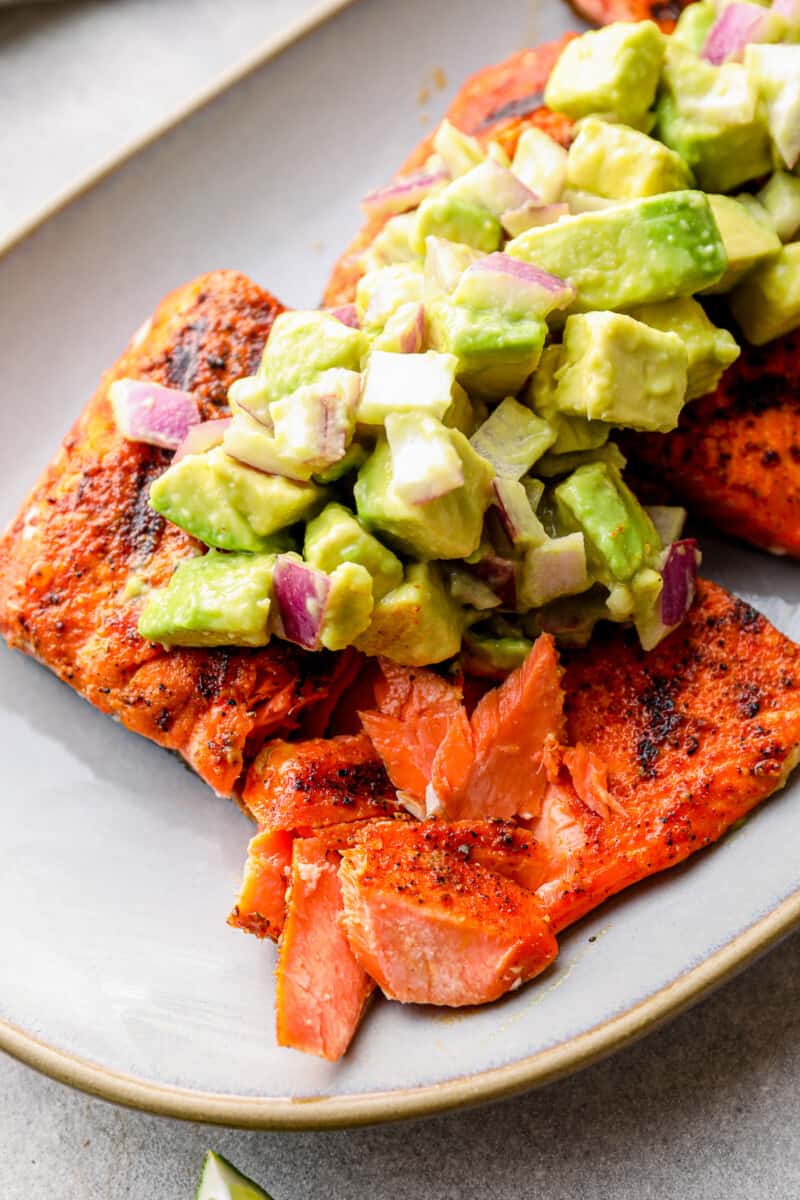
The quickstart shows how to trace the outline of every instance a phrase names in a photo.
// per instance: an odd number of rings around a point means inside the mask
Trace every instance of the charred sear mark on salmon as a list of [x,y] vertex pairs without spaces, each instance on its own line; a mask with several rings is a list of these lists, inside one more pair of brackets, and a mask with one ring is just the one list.
[[230,649],[220,648],[209,653],[207,661],[199,671],[197,687],[200,694],[205,700],[212,700],[217,697],[224,687],[232,653]]
[[355,803],[357,798],[367,799],[378,804],[389,803],[393,790],[383,765],[378,759],[337,765],[330,761],[304,763],[302,771],[295,775],[292,785],[295,791],[303,795],[309,803],[315,803],[319,792],[324,789],[330,796],[332,804],[350,807]]
[[476,132],[481,132],[503,121],[527,116],[544,106],[544,97],[540,90],[508,101],[485,116],[477,125]]
[[131,480],[131,492],[119,509],[118,528],[124,551],[133,567],[150,558],[157,548],[165,527],[165,520],[149,505],[149,489],[154,480],[161,475],[168,464],[169,458],[164,452],[154,449],[141,462]]
[[745,601],[738,598],[735,601],[733,612],[733,618],[741,629],[749,632],[758,633],[763,629],[766,618]]
[[685,720],[682,714],[677,710],[674,699],[674,692],[677,686],[677,680],[660,677],[653,677],[650,685],[639,698],[645,726],[639,736],[637,744],[637,754],[641,771],[644,776],[651,777],[655,776],[655,763],[661,748],[665,743],[674,744],[678,730]]
[[753,683],[745,683],[740,687],[739,704],[739,710],[742,716],[748,719],[751,719],[757,716],[761,710],[763,699],[761,691],[757,685]]
[[199,318],[185,327],[176,343],[166,354],[167,373],[170,384],[179,389],[192,390],[201,361],[201,349],[208,326],[206,318]]

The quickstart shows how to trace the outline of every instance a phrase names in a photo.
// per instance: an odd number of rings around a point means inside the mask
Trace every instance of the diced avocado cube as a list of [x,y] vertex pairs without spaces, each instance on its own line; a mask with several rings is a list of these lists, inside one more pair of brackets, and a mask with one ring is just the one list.
[[429,333],[432,344],[454,356],[457,363],[456,378],[469,390],[483,396],[498,397],[519,391],[538,363],[547,331],[545,322],[537,317],[512,317],[496,309],[480,308],[442,301],[428,309]]
[[448,241],[444,238],[431,236],[426,240],[425,249],[424,278],[423,296],[426,311],[441,300],[449,298],[456,287],[467,268],[484,257],[480,252],[467,245]]
[[757,90],[745,67],[737,63],[726,63],[719,67],[712,66],[679,44],[672,42],[667,52],[658,107],[657,136],[688,163],[701,187],[708,192],[726,192],[769,171],[771,167],[771,149],[766,123],[759,109]]
[[512,636],[494,637],[477,632],[473,629],[466,632],[464,636],[462,656],[465,668],[471,675],[502,678],[523,664],[533,646],[533,641],[522,636]]
[[761,345],[787,333],[800,326],[800,241],[783,247],[779,254],[765,264],[758,267],[731,293],[730,304],[733,315],[747,340],[756,345]]
[[555,488],[555,497],[562,518],[584,533],[590,564],[598,579],[609,584],[627,581],[662,549],[660,541],[650,518],[622,480],[618,470],[604,463],[598,462],[580,467]]
[[518,480],[530,470],[533,465],[555,442],[557,433],[547,420],[535,413],[512,397],[506,397],[480,426],[471,439],[471,444],[478,453],[493,465],[497,474],[505,478]]
[[588,573],[584,537],[582,532],[575,532],[552,540],[528,550],[523,561],[519,584],[520,606],[524,608],[538,608],[562,596],[579,594],[591,587],[592,583]]
[[345,455],[337,462],[321,471],[314,474],[312,478],[314,482],[323,486],[336,482],[352,471],[357,471],[369,455],[367,449],[359,443],[352,442]]
[[302,483],[279,476],[269,475],[233,460],[220,446],[207,454],[208,462],[234,508],[243,515],[254,532],[264,539],[300,521],[309,519],[323,504],[326,494],[324,488],[311,483]]
[[[318,374],[330,368],[339,367],[355,371],[360,371],[362,358],[368,350],[368,337],[361,331],[347,326],[331,315],[316,311],[295,311],[281,313],[275,320],[265,347],[258,373],[264,383],[269,401],[278,399],[313,381]],[[254,415],[258,418],[266,417],[266,413],[253,408]]]
[[221,645],[264,646],[269,640],[268,623],[275,555],[221,554],[212,550],[204,556],[188,559],[179,564],[167,586],[150,593],[140,616],[138,628],[142,638],[168,645],[208,647]]
[[323,470],[344,456],[355,431],[357,403],[360,395],[361,375],[338,367],[322,372],[314,382],[271,404],[269,412],[273,422],[275,445],[279,454],[289,463],[302,465],[303,472]]
[[546,479],[554,478],[571,473],[583,466],[601,462],[622,472],[628,462],[616,444],[608,441],[596,448],[562,454],[548,453],[536,465],[537,474]]
[[383,266],[414,261],[417,257],[411,246],[411,239],[416,226],[416,212],[397,214],[388,220],[382,229],[371,242],[369,249],[362,257],[362,263],[366,272]]
[[486,156],[479,142],[473,137],[462,132],[445,119],[439,125],[433,138],[433,147],[453,179],[459,177],[484,160]]
[[508,243],[505,251],[567,280],[577,289],[577,298],[568,311],[575,312],[608,309],[622,309],[693,293],[716,282],[723,275],[727,262],[724,247],[706,196],[699,191],[682,191],[621,203],[602,211],[564,218],[553,225],[533,228]]
[[337,567],[330,576],[330,588],[326,602],[320,634],[320,642],[327,650],[336,651],[354,644],[357,638],[368,629],[374,607],[373,588],[373,577],[363,565],[352,562],[345,562]]
[[690,50],[699,55],[702,50],[709,32],[716,19],[717,9],[713,0],[700,0],[683,9],[672,34],[672,40],[686,47]]
[[214,469],[212,453],[189,455],[170,467],[152,483],[150,490],[150,504],[155,511],[207,545],[225,550],[258,552],[271,548],[266,536],[256,533],[245,514],[236,506],[225,482]]
[[618,201],[586,191],[572,188],[565,188],[562,199],[567,204],[570,215],[578,215],[589,212],[596,212],[615,207]]
[[308,482],[316,468],[315,463],[299,457],[289,456],[285,441],[280,445],[267,426],[254,418],[247,412],[238,411],[234,416],[223,437],[223,447],[231,457],[266,473],[284,476],[295,480]]
[[348,509],[338,503],[330,503],[306,527],[303,557],[308,564],[329,574],[344,563],[356,563],[365,568],[373,579],[372,591],[376,602],[403,581],[403,565],[396,555],[368,532]]
[[453,399],[450,407],[445,414],[442,420],[447,427],[456,429],[463,433],[466,437],[470,437],[474,432],[479,422],[476,410],[464,388],[456,382],[453,387]]
[[357,413],[358,422],[368,425],[382,425],[388,415],[395,412],[409,412],[424,413],[441,420],[450,408],[457,361],[453,355],[430,350],[423,354],[405,354],[374,350],[369,357]]
[[687,510],[681,506],[647,505],[646,510],[651,519],[662,544],[666,546],[681,538],[687,517]]
[[693,184],[691,173],[681,157],[653,138],[623,125],[612,124],[594,117],[588,117],[579,124],[577,136],[570,146],[567,168],[567,186],[617,200],[626,200],[686,189]]
[[417,213],[417,221],[411,244],[415,254],[424,255],[426,237],[433,236],[457,243],[462,243],[481,251],[492,252],[498,248],[502,239],[502,228],[500,222],[491,212],[473,203],[440,193],[429,196],[421,204]]
[[362,328],[371,333],[383,330],[391,316],[403,305],[409,302],[421,302],[423,297],[423,275],[421,263],[400,263],[369,271],[358,281],[355,304]]
[[556,438],[549,449],[551,455],[560,455],[578,451],[590,450],[601,446],[607,441],[611,426],[605,422],[588,420],[578,416],[570,416],[559,411],[556,402],[556,373],[562,362],[562,345],[549,345],[544,351],[537,369],[527,390],[525,399],[556,433]]
[[589,32],[567,44],[551,72],[544,94],[546,106],[575,119],[594,113],[609,113],[628,123],[632,123],[649,109],[654,101],[665,51],[665,39],[653,21],[634,23],[616,22],[596,31]]
[[375,604],[369,628],[355,641],[356,648],[368,655],[381,655],[403,665],[422,666],[445,660],[459,652],[466,615],[450,596],[444,585],[439,568],[433,563],[414,563],[407,568],[405,582],[388,593]]
[[515,175],[546,204],[554,203],[560,199],[566,178],[567,152],[559,143],[534,125],[523,131],[518,140],[511,168]]
[[424,414],[392,413],[386,416],[385,430],[391,454],[393,486],[398,499],[411,504],[424,504],[459,488],[464,485],[464,474],[461,459],[449,428],[434,418]]
[[690,400],[706,394],[715,389],[725,369],[739,357],[740,349],[729,331],[717,327],[710,321],[701,305],[694,299],[688,297],[633,309],[629,315],[655,329],[677,334],[685,346],[688,357],[688,383],[686,399]]
[[772,221],[776,231],[782,242],[789,242],[795,239],[800,231],[800,176],[777,170],[757,195]]
[[677,334],[663,332],[623,314],[607,312],[593,312],[568,317],[564,332],[562,359],[555,375],[555,405],[559,412],[639,430],[665,432],[675,427],[686,396],[688,359],[686,348]]
[[800,158],[800,45],[750,45],[745,47],[744,62],[745,68],[766,110],[766,120],[772,140],[785,165],[791,170]]
[[391,451],[385,437],[379,440],[373,453],[360,470],[354,491],[358,515],[367,528],[405,554],[422,560],[465,558],[480,544],[484,514],[491,500],[491,484],[494,474],[491,466],[474,451],[465,437],[454,429],[447,433],[460,457],[465,481],[462,486],[424,504],[413,504],[402,500],[394,486]]
[[715,294],[730,291],[753,267],[777,254],[781,244],[777,234],[737,199],[728,196],[711,194],[708,199],[724,245],[729,265],[722,277],[716,284],[704,289],[707,294]]

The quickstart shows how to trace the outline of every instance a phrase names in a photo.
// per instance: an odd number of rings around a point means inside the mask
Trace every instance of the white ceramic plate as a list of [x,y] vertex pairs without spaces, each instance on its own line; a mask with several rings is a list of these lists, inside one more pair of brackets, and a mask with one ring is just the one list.
[[[4,767],[0,865],[0,1045],[49,1073],[110,1098],[175,1115],[251,1125],[316,1126],[399,1117],[495,1096],[552,1078],[615,1048],[689,1002],[767,946],[800,918],[800,810],[797,783],[769,802],[744,828],[684,867],[632,890],[563,936],[559,963],[541,980],[494,1006],[461,1015],[376,1003],[343,1064],[329,1065],[274,1046],[272,1009],[273,950],[226,927],[250,828],[235,806],[218,799],[174,758],[111,723],[33,662],[2,648],[0,652],[0,759]],[[240,267],[291,304],[316,304],[330,264],[358,223],[357,197],[390,176],[466,74],[523,46],[555,35],[575,23],[566,7],[477,0],[435,6],[428,0],[363,0],[258,69],[59,211],[17,244],[0,263],[4,403],[0,404],[1,520],[9,517],[125,340],[168,289],[214,266]],[[800,571],[788,564],[718,542],[708,556],[708,572],[761,608],[785,631],[799,636]]]

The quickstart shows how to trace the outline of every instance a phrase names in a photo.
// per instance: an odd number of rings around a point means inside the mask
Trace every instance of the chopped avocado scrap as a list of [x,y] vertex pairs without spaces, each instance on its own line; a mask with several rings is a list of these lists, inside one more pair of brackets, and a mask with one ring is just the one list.
[[672,39],[695,53],[699,55],[702,50],[709,32],[717,17],[717,8],[713,0],[700,0],[683,9],[672,34]]
[[681,157],[653,138],[623,125],[612,124],[594,117],[588,117],[579,124],[577,136],[570,146],[567,168],[567,186],[617,200],[626,200],[689,188],[693,184],[691,172]]
[[772,140],[785,165],[791,170],[800,158],[800,45],[750,45],[745,47],[744,60],[745,68],[765,108],[767,123]]
[[544,351],[538,367],[527,390],[525,398],[538,414],[544,418],[556,433],[556,438],[550,448],[550,455],[561,455],[577,451],[590,450],[601,446],[607,441],[611,426],[602,421],[590,421],[582,417],[570,416],[558,411],[555,398],[556,385],[555,376],[562,359],[562,345],[549,345]]
[[229,488],[213,468],[212,452],[208,454],[189,455],[167,469],[151,486],[149,496],[151,506],[158,513],[207,545],[225,550],[259,552],[270,548],[265,536],[256,533],[246,516],[233,502]]
[[405,354],[374,350],[369,359],[357,412],[358,422],[368,425],[382,425],[388,415],[397,412],[410,412],[423,413],[441,419],[451,407],[453,386],[457,362],[453,355],[430,350],[423,354]]
[[511,168],[514,174],[546,204],[554,203],[560,199],[566,178],[567,152],[561,145],[536,126],[531,126],[523,131],[518,140]]
[[658,107],[657,136],[688,163],[701,187],[708,192],[726,192],[751,179],[767,173],[771,167],[770,144],[766,124],[759,109],[757,89],[743,65],[732,62],[716,67],[702,60],[685,47],[671,41],[667,52]]
[[563,194],[563,201],[567,204],[570,215],[579,215],[584,213],[600,211],[614,207],[618,202],[607,197],[598,195],[594,193],[572,188],[565,188]]
[[562,597],[550,603],[530,616],[525,622],[531,626],[530,632],[543,632],[552,633],[561,644],[577,647],[586,646],[598,621],[610,617],[605,604],[606,592],[602,587],[596,586],[576,597]]
[[567,44],[551,72],[544,94],[546,106],[575,119],[594,113],[611,113],[626,122],[634,122],[650,108],[654,100],[665,51],[665,39],[653,21],[635,23],[615,22],[602,29],[586,33]]
[[481,251],[490,252],[498,248],[502,239],[502,228],[498,219],[484,207],[439,192],[425,199],[418,209],[416,225],[411,244],[415,253],[422,255],[425,251],[426,238],[430,236],[440,237],[453,242],[465,244]]
[[529,471],[535,462],[554,444],[557,434],[548,422],[512,397],[507,397],[497,407],[471,438],[471,444],[478,453],[493,465],[497,475],[510,479],[518,480]]
[[356,563],[365,568],[372,578],[372,589],[376,602],[403,581],[403,567],[399,558],[366,530],[349,510],[337,503],[330,503],[306,527],[303,557],[308,564],[331,575],[342,563]]
[[314,474],[312,478],[315,483],[322,485],[328,485],[337,481],[352,471],[357,471],[369,455],[367,449],[359,443],[353,441],[343,457],[335,463],[321,471]]
[[478,415],[466,391],[456,382],[453,387],[453,399],[450,407],[445,414],[442,420],[445,425],[451,428],[457,429],[467,437],[473,435],[478,423]]
[[662,545],[667,546],[672,542],[681,538],[687,517],[687,510],[679,506],[647,505],[645,508],[653,523]]
[[271,1200],[270,1196],[251,1180],[244,1176],[227,1160],[221,1155],[208,1151],[203,1162],[200,1178],[194,1200]]
[[341,650],[353,644],[368,628],[373,610],[373,579],[370,573],[362,564],[346,562],[337,567],[330,575],[330,586],[324,612],[320,635],[321,645],[331,651]]
[[368,655],[381,655],[403,665],[420,666],[442,661],[459,653],[466,615],[448,593],[436,564],[418,562],[407,567],[405,582],[382,597],[375,605],[369,627],[355,642],[356,648]]
[[706,196],[699,191],[681,191],[618,204],[606,210],[562,218],[557,224],[531,229],[508,243],[505,252],[568,280],[577,290],[577,298],[568,311],[622,309],[693,293],[718,281],[727,265],[724,247]]
[[402,500],[394,486],[391,451],[385,437],[379,440],[373,453],[360,470],[354,491],[358,514],[366,527],[404,553],[421,560],[466,558],[480,544],[484,514],[491,500],[493,471],[490,465],[476,453],[462,433],[451,429],[447,432],[460,458],[465,481],[464,485],[424,504],[411,504]]
[[[330,368],[339,367],[354,371],[360,371],[362,358],[368,350],[368,338],[362,331],[347,326],[331,315],[316,311],[282,312],[274,322],[263,353],[258,375],[263,380],[269,401],[276,400],[313,381],[318,374]],[[253,407],[252,412],[257,418],[264,419],[266,413]]]
[[747,340],[756,345],[762,345],[800,326],[800,241],[783,247],[778,255],[752,272],[731,294],[730,305],[734,316]]
[[597,448],[561,454],[550,453],[544,456],[536,466],[537,473],[544,478],[548,479],[571,473],[584,465],[599,462],[607,464],[622,471],[628,463],[616,444],[608,441]]
[[661,544],[651,519],[622,480],[619,471],[606,463],[596,462],[579,468],[555,488],[555,497],[562,519],[582,531],[586,539],[588,556],[596,578],[609,584],[628,581],[661,550]]
[[365,272],[391,264],[414,261],[417,257],[411,246],[411,238],[416,227],[416,211],[396,215],[389,219],[370,245],[369,250],[361,257]]
[[527,551],[523,561],[519,586],[521,605],[526,608],[540,607],[562,596],[578,594],[588,589],[592,583],[588,573],[583,532],[575,532],[548,541]]
[[470,629],[464,636],[462,659],[466,668],[471,675],[495,677],[503,677],[523,664],[534,644],[530,639],[520,636],[491,637]]
[[421,351],[424,340],[425,326],[424,310],[421,303],[409,301],[402,305],[389,317],[383,330],[375,336],[372,349],[398,353],[416,353]]
[[403,305],[410,302],[421,302],[423,294],[423,273],[421,263],[399,263],[372,270],[362,276],[358,283],[356,294],[356,308],[362,328],[369,333],[382,331],[391,317]]
[[224,645],[263,646],[269,641],[268,622],[275,555],[223,554],[211,550],[205,556],[185,560],[178,565],[168,585],[149,594],[139,620],[138,631],[144,639],[170,645],[207,647]]
[[301,483],[279,476],[266,474],[248,467],[231,458],[220,446],[207,454],[207,459],[216,477],[225,490],[230,503],[244,516],[255,533],[261,537],[268,537],[287,527],[312,516],[324,502],[326,491],[315,484]]
[[279,445],[274,435],[267,426],[246,412],[236,412],[223,437],[223,447],[231,457],[266,473],[285,476],[294,480],[308,482],[315,470],[315,463],[306,460],[287,456],[285,444]]
[[769,227],[738,199],[722,195],[710,194],[708,199],[724,245],[728,261],[727,269],[719,281],[704,290],[708,293],[721,293],[729,291],[756,265],[774,256],[780,249],[780,240],[774,230]]
[[709,319],[701,305],[694,299],[688,297],[653,305],[648,305],[632,310],[629,315],[655,329],[677,334],[685,346],[688,357],[688,384],[686,399],[690,400],[706,394],[715,389],[725,369],[738,358],[740,350],[734,338],[727,330],[716,327]]
[[775,229],[782,242],[791,242],[800,232],[800,177],[785,171],[776,171],[757,195],[772,221]]
[[569,317],[565,327],[561,362],[555,373],[554,403],[559,412],[639,430],[667,432],[675,427],[686,396],[688,358],[686,348],[678,335],[656,329],[623,314],[608,312],[592,312]]
[[455,179],[483,161],[486,157],[480,143],[473,137],[462,132],[445,119],[439,125],[434,136],[433,145],[435,152],[439,155],[451,177]]
[[356,409],[360,393],[361,375],[338,367],[321,373],[314,382],[271,404],[269,412],[273,422],[275,446],[279,455],[291,464],[302,464],[303,473],[323,470],[343,458],[355,432]]

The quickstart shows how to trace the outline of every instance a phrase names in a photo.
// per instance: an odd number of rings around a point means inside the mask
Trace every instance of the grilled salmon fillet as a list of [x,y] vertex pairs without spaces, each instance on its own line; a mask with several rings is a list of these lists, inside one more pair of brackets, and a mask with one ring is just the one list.
[[[800,330],[759,348],[744,345],[740,359],[729,368],[715,392],[684,407],[679,429],[667,435],[630,435],[624,448],[679,499],[725,532],[776,554],[800,555]],[[572,133],[569,120],[543,107],[542,93],[553,65],[570,35],[521,53],[468,79],[448,111],[448,120],[484,143],[495,137],[512,153],[521,130],[533,123],[567,146]],[[361,256],[386,221],[369,221],[335,265],[324,297],[327,305],[350,303],[362,271]],[[644,0],[580,0],[578,7],[588,18],[604,25],[614,20],[638,20],[652,15],[666,29],[679,14],[682,3],[653,5]],[[420,165],[432,150],[429,137],[412,154],[402,170]]]
[[292,730],[304,710],[317,704],[328,710],[333,696],[352,673],[352,657],[304,653],[281,641],[262,649],[165,650],[138,637],[138,592],[167,582],[177,561],[202,550],[199,544],[148,507],[148,486],[171,460],[167,451],[123,439],[117,431],[107,395],[111,381],[128,375],[195,392],[206,419],[224,410],[228,385],[255,370],[272,323],[283,307],[272,296],[236,272],[214,272],[170,294],[110,370],[0,542],[0,630],[10,645],[36,657],[97,707],[131,729],[180,754],[216,792],[230,795],[247,762],[266,737]]
[[571,7],[584,19],[596,25],[606,25],[618,21],[630,22],[649,19],[657,23],[665,33],[671,33],[683,9],[695,0],[569,0]]

